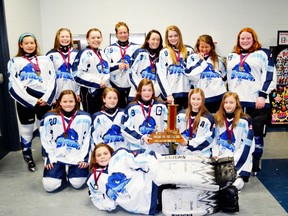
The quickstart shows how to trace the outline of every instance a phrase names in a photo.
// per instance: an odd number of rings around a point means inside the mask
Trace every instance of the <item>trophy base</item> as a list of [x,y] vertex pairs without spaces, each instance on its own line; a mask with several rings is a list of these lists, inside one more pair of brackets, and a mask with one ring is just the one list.
[[153,139],[149,140],[149,143],[174,143],[180,143],[185,141],[181,134],[180,133],[178,129],[171,131],[164,130],[164,132],[153,132],[148,136]]

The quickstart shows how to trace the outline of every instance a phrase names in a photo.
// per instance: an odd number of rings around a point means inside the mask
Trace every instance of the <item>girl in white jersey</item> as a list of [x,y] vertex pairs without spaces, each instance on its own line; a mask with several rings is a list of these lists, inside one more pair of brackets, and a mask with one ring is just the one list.
[[90,147],[91,117],[87,112],[79,110],[79,105],[74,91],[70,90],[63,90],[61,93],[56,103],[55,109],[50,112],[46,113],[41,122],[40,129],[40,136],[42,145],[45,152],[44,170],[42,182],[45,190],[51,192],[61,188],[68,182],[75,188],[78,189],[82,187],[86,181],[88,173],[88,167]]
[[63,90],[71,89],[75,92],[77,96],[77,100],[80,101],[80,87],[74,80],[72,76],[72,65],[77,54],[78,50],[74,48],[73,40],[71,31],[67,28],[60,28],[56,33],[53,49],[49,51],[46,55],[50,58],[54,66],[56,74],[56,78],[57,88],[55,98],[57,99]]
[[18,44],[18,54],[8,62],[9,84],[9,92],[16,102],[17,112],[20,123],[20,129],[19,127],[21,138],[21,147],[24,159],[27,162],[29,171],[35,171],[36,164],[33,159],[32,154],[31,147],[33,136],[35,117],[40,121],[45,113],[50,110],[54,99],[56,90],[55,71],[52,63],[47,56],[40,56],[36,38],[32,33],[24,33],[19,37]]

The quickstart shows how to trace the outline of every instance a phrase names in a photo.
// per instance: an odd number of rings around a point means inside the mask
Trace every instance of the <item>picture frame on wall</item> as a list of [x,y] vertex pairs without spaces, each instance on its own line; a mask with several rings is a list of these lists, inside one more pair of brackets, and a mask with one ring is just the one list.
[[284,31],[286,30],[281,31],[283,30],[279,31],[278,30],[277,45],[288,45],[288,30]]

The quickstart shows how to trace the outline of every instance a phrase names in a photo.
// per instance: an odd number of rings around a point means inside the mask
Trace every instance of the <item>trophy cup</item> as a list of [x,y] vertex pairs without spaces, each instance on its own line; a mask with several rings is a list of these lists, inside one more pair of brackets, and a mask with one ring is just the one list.
[[168,104],[168,121],[167,128],[164,129],[164,132],[153,132],[148,136],[153,139],[149,140],[149,143],[177,143],[175,142],[180,143],[185,141],[181,134],[180,133],[179,129],[176,128],[176,124],[177,108],[178,105],[173,103],[172,104]]

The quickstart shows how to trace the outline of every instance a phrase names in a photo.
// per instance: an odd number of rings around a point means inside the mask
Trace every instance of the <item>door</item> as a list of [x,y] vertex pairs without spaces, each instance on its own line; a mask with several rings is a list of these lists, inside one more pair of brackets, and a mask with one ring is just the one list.
[[6,23],[4,0],[0,0],[0,159],[4,157],[9,151],[14,151],[19,150],[20,146],[19,145],[19,136],[18,127],[15,109],[15,105],[14,101],[10,96],[8,90],[7,63],[9,59],[9,52],[7,32]]

